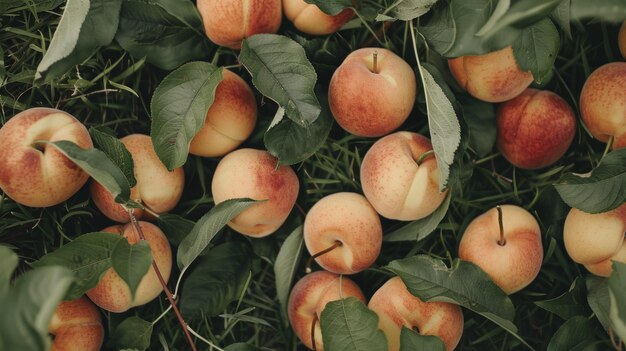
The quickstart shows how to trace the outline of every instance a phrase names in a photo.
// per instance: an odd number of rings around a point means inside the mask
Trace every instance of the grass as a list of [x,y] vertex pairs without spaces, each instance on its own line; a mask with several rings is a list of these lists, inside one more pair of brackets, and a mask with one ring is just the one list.
[[[598,163],[604,152],[604,145],[591,139],[580,124],[573,145],[561,161],[547,170],[525,171],[513,168],[495,151],[481,158],[469,151],[465,155],[465,169],[473,171],[468,178],[453,189],[454,195],[448,214],[437,231],[424,241],[413,243],[385,243],[376,266],[353,277],[369,297],[391,274],[379,268],[392,260],[419,254],[428,254],[448,261],[457,256],[458,244],[464,229],[473,218],[495,205],[511,203],[525,207],[535,215],[541,223],[545,257],[541,273],[530,286],[512,297],[516,307],[516,323],[522,336],[537,349],[545,349],[548,340],[564,322],[557,316],[538,307],[534,302],[555,298],[567,291],[576,278],[587,274],[584,268],[571,262],[563,247],[562,226],[568,208],[562,202],[551,185],[566,171],[586,172]],[[87,126],[107,126],[121,136],[136,132],[148,134],[150,123],[149,102],[155,87],[167,73],[131,56],[115,45],[100,50],[85,62],[50,84],[33,86],[34,71],[48,46],[61,14],[60,8],[37,13],[31,6],[19,10],[0,15],[0,47],[3,53],[5,74],[0,73],[0,121],[4,123],[19,111],[36,106],[58,107],[76,116]],[[239,301],[232,303],[222,316],[190,321],[191,326],[205,338],[222,347],[235,342],[247,342],[267,349],[294,350],[302,347],[282,316],[275,292],[273,262],[283,240],[303,219],[302,212],[294,210],[284,227],[268,238],[252,240],[227,230],[217,241],[246,240],[254,250],[253,271],[247,289]],[[110,223],[92,206],[87,189],[83,189],[64,204],[44,209],[28,208],[15,203],[5,196],[0,196],[0,244],[14,248],[22,260],[17,274],[27,271],[30,263],[81,234],[101,229]],[[336,124],[324,146],[304,163],[294,166],[301,180],[301,189],[298,204],[304,213],[323,196],[340,191],[360,191],[359,168],[365,152],[374,141],[347,135]],[[597,66],[620,58],[616,43],[617,26],[593,23],[573,25],[573,40],[563,38],[552,79],[542,87],[558,93],[578,112],[578,97],[586,76]],[[327,82],[333,70],[347,53],[359,47],[381,28],[377,23],[371,29],[362,27],[333,36],[309,41],[309,53],[322,82]],[[211,178],[218,160],[191,157],[185,166],[187,181],[183,198],[174,212],[195,221],[213,206],[209,188]],[[479,315],[465,310],[465,330],[458,350],[499,350],[524,349],[517,340]],[[170,312],[155,324],[151,349],[184,350],[187,346],[174,315]],[[122,314],[103,314],[108,332],[126,317],[137,315],[149,321],[155,320],[169,306],[163,297],[149,304]],[[398,23],[378,37],[381,42],[390,45],[414,67],[415,63],[405,26]],[[259,97],[261,102],[259,127],[245,146],[261,148],[263,132],[277,107]],[[428,133],[424,107],[419,105],[403,129]],[[218,56],[204,58],[222,65],[236,65],[235,57],[229,50],[220,50]],[[612,348],[609,338],[593,318],[600,349]],[[398,227],[398,222],[384,221],[385,234]],[[249,80],[249,75],[239,67],[232,69]],[[304,274],[304,258],[297,277]],[[294,32],[288,23],[283,29]],[[586,306],[586,316],[592,313]]]

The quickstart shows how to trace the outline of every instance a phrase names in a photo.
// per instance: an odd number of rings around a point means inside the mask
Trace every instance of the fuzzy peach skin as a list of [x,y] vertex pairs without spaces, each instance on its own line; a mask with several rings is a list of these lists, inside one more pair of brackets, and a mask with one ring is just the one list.
[[204,125],[191,141],[189,151],[192,154],[205,157],[213,157],[222,156],[235,149],[248,138],[254,129],[257,117],[257,106],[255,97],[253,92],[246,82],[237,75],[224,68],[223,73],[223,79],[217,87],[214,101],[207,112]]
[[[331,111],[338,124],[347,131],[355,135],[367,137],[377,137],[387,134],[400,127],[408,117],[413,107],[416,96],[416,79],[412,68],[401,58],[389,50],[380,48],[364,48],[355,51],[348,55],[334,73],[330,81],[328,97]],[[373,64],[374,53],[377,53],[377,63],[375,72]]]
[[422,335],[430,335],[439,337],[444,343],[447,350],[453,350],[458,344],[463,333],[464,319],[461,308],[457,305],[443,302],[425,302],[410,293],[399,277],[393,277],[377,290],[371,298],[368,307],[379,316],[379,328],[383,330],[387,338],[389,351],[400,351],[400,334],[403,326],[412,329],[416,329]]
[[606,143],[612,135],[614,139],[612,146],[614,149],[626,147],[626,62],[612,62],[604,65],[595,70],[587,79],[582,89],[580,97],[580,112],[583,120],[590,133],[597,139]]
[[58,141],[65,140],[70,141],[85,149],[93,147],[92,141],[86,128],[76,118],[65,112],[50,108],[32,108],[19,113],[7,121],[0,129],[0,189],[9,197],[20,204],[32,207],[46,207],[58,204],[70,198],[86,183],[88,176],[82,169],[67,158],[53,146],[45,145],[37,146],[35,141]]
[[316,5],[307,3],[303,0],[283,0],[283,7],[285,15],[294,25],[297,29],[305,33],[315,35],[325,35],[334,33],[338,30],[354,16],[354,11],[351,9],[345,9],[332,17],[319,9]]
[[295,204],[299,189],[299,181],[291,166],[278,166],[278,160],[266,151],[253,149],[238,149],[225,156],[219,163],[214,174],[212,184],[212,191],[214,202],[218,204],[229,199],[242,198],[248,198],[267,201],[255,204],[245,210],[228,223],[230,227],[239,233],[253,237],[262,237],[272,234],[284,223]]
[[310,210],[306,216],[304,224],[304,241],[309,253],[313,255],[330,247],[336,243],[341,245],[315,259],[320,266],[331,272],[339,274],[353,274],[362,271],[370,266],[379,255],[382,243],[382,226],[378,215],[366,198],[359,194],[346,192],[329,195],[319,200]]
[[[134,173],[137,183],[131,190],[131,199],[142,203],[151,210],[159,214],[171,210],[176,206],[182,195],[184,184],[184,173],[181,166],[170,173],[158,157],[155,151],[150,137],[142,134],[133,134],[122,138],[121,142],[125,145],[132,157],[134,165]],[[121,223],[130,223],[130,218],[126,208],[120,204],[116,203],[112,194],[97,182],[93,180],[90,187],[91,197],[95,204],[106,217]],[[140,209],[134,209],[134,215],[139,219],[149,217]]]
[[428,216],[438,208],[445,198],[447,190],[443,193],[439,192],[439,173],[435,155],[426,156],[418,166],[417,160],[425,153],[433,149],[429,139],[419,134],[408,132],[397,132],[379,139],[367,152],[362,163],[360,173],[362,189],[366,197],[379,214],[386,218],[400,220],[416,220]]
[[514,58],[512,47],[508,46],[500,50],[482,55],[472,56],[463,56],[448,60],[449,67],[452,74],[460,85],[471,95],[481,100],[494,103],[507,101],[521,94],[533,81],[533,77],[531,73],[522,71]]
[[315,321],[314,333],[316,350],[320,351],[324,350],[321,330],[319,318],[327,303],[349,297],[354,297],[365,303],[365,298],[361,290],[353,281],[348,278],[324,271],[318,271],[306,275],[294,285],[289,297],[288,304],[288,317],[291,325],[295,333],[305,346],[313,350],[313,342],[311,332],[311,328],[314,321]]
[[615,209],[604,213],[591,214],[572,208],[565,221],[563,235],[565,247],[571,259],[576,262],[584,265],[591,272],[600,276],[608,277],[612,271],[612,261],[626,262],[626,242],[624,238],[626,234],[626,203]]
[[[107,270],[97,285],[85,294],[99,307],[108,311],[117,313],[126,311],[130,308],[143,305],[151,301],[159,295],[163,289],[152,265],[138,285],[134,299],[131,299],[130,289],[124,280],[111,268]],[[168,241],[164,233],[158,227],[148,222],[138,221],[143,233],[151,249],[152,256],[165,282],[169,281],[172,265],[172,252]],[[132,223],[124,225],[117,225],[105,228],[102,231],[121,235],[125,237],[131,245],[138,243],[140,238]]]
[[624,21],[621,27],[619,32],[618,37],[619,48],[623,58],[626,59],[626,21]]
[[235,49],[240,49],[242,40],[255,34],[264,33],[276,33],[280,26],[282,18],[282,11],[281,0],[197,0],[197,6],[203,21],[205,32],[210,40],[216,44]]
[[497,148],[509,162],[519,168],[526,169],[538,169],[552,165],[562,157],[570,146],[576,132],[576,118],[573,110],[561,97],[551,91],[543,91],[529,88],[513,99],[503,103],[498,108],[496,120],[497,124]]
[[57,307],[48,327],[48,331],[54,338],[50,351],[97,351],[101,348],[104,337],[104,330],[101,320],[100,314],[98,310],[88,298],[81,297],[77,299],[69,301],[62,301]]
[[512,205],[501,205],[505,244],[499,245],[500,233],[497,211],[494,207],[473,220],[466,229],[459,245],[459,257],[464,260],[469,261],[477,265],[488,274],[495,283],[507,294],[512,294],[522,289],[531,283],[539,273],[543,258],[543,249],[539,224],[535,218],[527,211],[520,207]]

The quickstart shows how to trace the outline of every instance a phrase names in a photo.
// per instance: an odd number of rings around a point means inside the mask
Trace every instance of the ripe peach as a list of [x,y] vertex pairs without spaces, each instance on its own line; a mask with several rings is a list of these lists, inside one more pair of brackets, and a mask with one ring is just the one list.
[[447,191],[439,193],[439,173],[437,163],[434,155],[424,157],[419,164],[417,162],[425,153],[433,149],[429,139],[416,133],[406,132],[396,132],[380,139],[369,149],[363,160],[360,173],[362,186],[364,194],[378,213],[387,218],[401,220],[414,220],[426,217],[437,209],[445,198]]
[[529,88],[515,98],[500,105],[497,112],[497,147],[503,155],[511,164],[523,169],[539,169],[553,164],[563,156],[569,147],[574,137],[576,129],[576,118],[572,109],[560,96],[549,91],[542,91]]
[[[85,294],[99,307],[111,312],[124,312],[133,307],[144,305],[158,296],[163,290],[153,267],[151,267],[138,285],[134,298],[133,300],[128,285],[112,268],[106,271],[97,285]],[[167,284],[170,275],[172,264],[172,255],[169,243],[164,233],[156,226],[148,222],[138,221],[139,225],[151,249],[152,257]],[[102,231],[121,235],[125,237],[132,246],[140,241],[140,237],[132,223],[124,225],[116,225],[105,228]]]
[[331,111],[337,122],[343,129],[355,135],[369,137],[377,137],[387,134],[400,127],[408,117],[413,107],[416,96],[416,79],[412,68],[401,58],[389,50],[380,48],[364,48],[355,51],[348,55],[334,73],[330,81],[328,97]]
[[[348,278],[324,271],[316,271],[305,276],[295,284],[290,294],[288,302],[288,317],[291,325],[295,333],[305,346],[311,349],[322,351],[324,350],[320,324],[318,320],[327,303],[352,296],[365,303],[365,298],[361,290],[353,281]],[[312,327],[314,328],[315,348],[313,344]]]
[[240,49],[242,40],[255,34],[264,33],[276,33],[280,27],[282,16],[281,0],[232,0],[228,1],[218,0],[197,0],[197,7],[202,18],[206,34],[211,41],[219,45],[229,47],[235,49]]
[[206,157],[213,157],[222,156],[238,147],[253,131],[256,123],[257,113],[256,99],[253,92],[246,82],[237,75],[224,68],[223,77],[216,90],[214,102],[207,112],[204,125],[191,141],[189,150],[191,154]]
[[338,30],[354,16],[354,11],[351,9],[345,9],[336,15],[332,16],[328,15],[320,10],[316,5],[307,3],[303,0],[283,0],[283,6],[285,15],[294,25],[297,29],[308,34],[317,35],[325,35],[333,33]]
[[[131,199],[142,203],[151,210],[157,213],[167,212],[176,206],[182,194],[184,183],[184,173],[182,168],[178,168],[170,173],[160,160],[155,151],[150,137],[142,134],[133,134],[120,139],[132,156],[134,165],[134,173],[137,183],[131,190]],[[130,218],[126,208],[120,204],[115,203],[114,196],[95,180],[91,184],[90,189],[92,200],[104,215],[117,222],[126,223],[130,222]],[[133,209],[136,218],[145,218],[146,214],[140,209]]]
[[497,208],[493,208],[473,220],[466,229],[459,245],[459,257],[464,260],[469,261],[477,265],[489,275],[494,282],[507,294],[512,294],[522,289],[531,283],[539,273],[543,258],[543,249],[539,224],[529,212],[520,207],[512,205],[501,205],[503,232],[501,233],[499,225],[499,214]]
[[94,147],[87,129],[76,118],[65,112],[50,108],[32,108],[19,113],[5,123],[0,130],[0,187],[5,194],[18,203],[33,207],[46,207],[58,204],[68,199],[78,191],[88,179],[88,175],[53,146],[44,144],[38,145],[36,141],[58,141],[65,140],[70,141],[85,149]]
[[215,203],[218,204],[228,199],[243,198],[251,198],[257,200],[268,200],[253,205],[245,210],[227,224],[239,233],[254,237],[264,237],[274,232],[285,222],[295,203],[299,189],[299,181],[291,166],[278,166],[278,160],[265,151],[252,149],[240,149],[227,154],[219,163],[214,174],[212,184],[212,192]]
[[54,338],[50,351],[97,351],[101,348],[104,337],[104,331],[99,311],[86,297],[81,297],[77,299],[69,301],[62,301],[57,307],[48,326],[48,331]]
[[587,79],[581,92],[580,99],[580,110],[582,118],[590,133],[597,139],[603,142],[607,142],[611,137],[615,138],[612,145],[614,149],[626,147],[626,62],[612,62],[604,65],[595,70]]
[[624,21],[620,29],[618,36],[619,48],[623,58],[626,59],[626,21]]
[[379,255],[382,243],[382,226],[378,215],[366,198],[359,194],[346,192],[342,192],[326,196],[317,202],[309,211],[304,221],[304,238],[305,244],[310,254],[314,255],[332,247],[333,249],[315,258],[316,262],[325,269],[331,272],[339,274],[352,274],[357,273],[369,267]]
[[626,203],[615,209],[604,213],[591,214],[572,208],[565,221],[563,235],[565,247],[570,257],[576,262],[584,265],[591,272],[597,275],[608,277],[612,271],[612,261],[626,262],[626,242],[624,238],[626,234]]
[[521,94],[533,81],[533,77],[531,73],[522,71],[514,58],[512,47],[510,46],[487,54],[474,56],[463,56],[448,60],[449,67],[452,74],[463,88],[471,95],[481,100],[488,102],[501,102],[509,100]]
[[400,351],[400,334],[403,326],[412,329],[416,329],[420,334],[438,336],[444,343],[447,350],[453,350],[459,342],[463,332],[464,320],[461,308],[457,305],[443,302],[425,302],[410,293],[399,277],[393,277],[378,289],[371,298],[368,307],[379,315],[379,328],[383,330],[387,338],[389,351]]

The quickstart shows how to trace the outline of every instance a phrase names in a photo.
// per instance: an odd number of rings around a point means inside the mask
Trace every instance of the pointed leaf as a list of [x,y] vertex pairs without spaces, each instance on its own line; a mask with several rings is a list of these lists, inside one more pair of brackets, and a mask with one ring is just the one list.
[[429,335],[422,335],[414,331],[403,326],[401,331],[400,338],[400,351],[446,351],[445,345],[440,337]]
[[396,0],[389,11],[385,14],[379,14],[375,20],[382,21],[392,19],[396,19],[404,21],[410,21],[419,17],[429,12],[429,11],[438,0]]
[[[502,16],[499,12],[501,0],[499,1],[494,13],[485,26],[483,26],[477,35],[488,37],[496,35],[499,32],[510,26],[522,28],[530,26],[548,17],[559,4],[563,0],[518,0],[511,5],[506,12]],[[492,21],[494,15],[500,17]]]
[[283,243],[276,257],[276,260],[274,264],[274,270],[276,282],[276,289],[278,301],[281,305],[281,310],[287,317],[287,303],[289,294],[293,280],[302,256],[303,238],[303,227],[302,225],[293,230],[292,232]]
[[109,158],[125,175],[130,187],[134,187],[136,184],[136,180],[134,176],[134,163],[130,153],[119,139],[114,136],[100,130],[92,127],[89,132],[96,146],[109,157]]
[[555,298],[547,300],[534,302],[536,305],[548,311],[557,315],[565,320],[585,314],[585,309],[584,305],[585,299],[585,286],[583,277],[578,277],[572,284],[569,290],[563,294]]
[[419,241],[424,239],[434,231],[445,216],[448,210],[452,195],[448,194],[440,206],[430,215],[425,218],[411,222],[396,230],[382,237],[384,241]]
[[593,330],[593,326],[587,318],[582,316],[576,316],[566,321],[557,331],[553,336],[548,344],[547,351],[570,351],[574,350],[579,351],[587,351],[596,350]]
[[553,22],[548,17],[524,29],[521,34],[512,45],[515,58],[522,71],[530,71],[537,83],[543,83],[545,78],[549,76],[554,65],[560,46],[560,37],[557,29]]
[[565,34],[567,38],[572,39],[571,23],[571,10],[570,12],[571,4],[571,0],[562,0],[559,4],[554,10],[551,14],[551,17],[561,29]]
[[143,351],[147,349],[150,345],[150,341],[153,329],[153,324],[138,317],[133,316],[124,320],[116,327],[109,340],[111,347],[117,350],[126,349],[131,349]]
[[343,10],[347,8],[353,8],[353,0],[303,0],[307,3],[316,5],[320,10],[329,15],[333,16],[339,14]]
[[609,314],[610,304],[608,281],[608,279],[595,276],[590,274],[586,279],[586,284],[588,293],[587,297],[587,301],[590,307],[606,331],[612,328]]
[[115,271],[129,286],[132,298],[134,298],[137,287],[150,268],[152,261],[151,249],[147,241],[141,241],[133,245],[129,244],[124,237],[123,240],[119,240],[113,250],[111,256],[112,266]]
[[157,223],[161,230],[165,233],[167,237],[169,242],[173,245],[178,246],[183,239],[191,232],[193,228],[196,223],[192,221],[175,214],[168,213],[164,213],[159,215],[157,219]]
[[18,263],[18,258],[16,254],[9,248],[4,246],[0,246],[0,296],[1,296],[8,291],[13,273],[17,267]]

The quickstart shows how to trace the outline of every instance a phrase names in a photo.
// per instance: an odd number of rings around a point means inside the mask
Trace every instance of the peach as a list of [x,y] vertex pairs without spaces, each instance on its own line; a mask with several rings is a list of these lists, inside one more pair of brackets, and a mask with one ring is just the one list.
[[330,81],[328,97],[331,111],[338,124],[347,131],[355,135],[367,137],[377,137],[387,134],[400,127],[408,117],[412,110],[416,96],[416,82],[414,70],[401,58],[389,50],[380,48],[364,48],[355,51],[348,55],[334,73]]
[[237,75],[224,68],[223,77],[216,90],[214,102],[207,112],[204,125],[191,141],[189,150],[191,154],[206,157],[213,157],[222,156],[235,149],[250,136],[256,124],[257,110],[256,100],[253,92],[246,82]]
[[303,0],[283,0],[283,7],[285,15],[294,25],[297,29],[305,33],[315,35],[325,35],[334,33],[350,20],[354,15],[353,9],[346,9],[333,16],[327,14],[321,11],[316,5],[307,3]]
[[366,198],[359,194],[346,192],[342,192],[326,196],[317,202],[306,215],[303,232],[305,244],[310,254],[315,255],[332,247],[331,250],[315,258],[316,262],[325,269],[331,272],[339,274],[352,274],[357,273],[369,267],[379,255],[382,243],[382,226],[378,215]]
[[[182,168],[178,168],[170,172],[160,160],[155,151],[150,137],[142,134],[133,134],[122,138],[121,142],[125,145],[132,157],[134,165],[134,173],[137,183],[131,190],[131,199],[144,204],[149,209],[158,214],[169,211],[176,206],[182,195],[184,184],[184,173]],[[91,184],[90,189],[92,200],[104,215],[113,220],[122,223],[130,222],[128,211],[123,205],[116,203],[112,194],[95,180]],[[142,209],[134,209],[134,214],[138,219],[147,217]]]
[[21,204],[33,207],[46,207],[58,204],[70,198],[86,183],[88,176],[82,169],[71,161],[53,146],[43,144],[39,145],[36,141],[70,141],[84,149],[94,147],[87,129],[76,118],[65,112],[50,108],[32,108],[19,113],[5,123],[0,130],[0,188],[8,197]]
[[412,329],[416,329],[422,335],[430,335],[439,337],[444,343],[447,350],[453,350],[459,342],[463,332],[464,320],[461,308],[457,305],[443,302],[425,302],[410,293],[399,277],[393,277],[380,287],[374,294],[367,306],[379,316],[379,328],[383,330],[387,338],[389,351],[400,351],[400,334],[403,326]]
[[571,144],[576,130],[576,118],[573,110],[560,96],[549,91],[542,91],[529,88],[515,98],[500,105],[497,112],[497,147],[503,155],[511,164],[523,169],[537,169],[546,167],[558,161],[565,153]]
[[255,34],[264,33],[276,33],[280,26],[282,18],[282,11],[281,0],[231,0],[227,1],[219,0],[197,0],[197,7],[202,18],[206,34],[211,41],[219,45],[235,49],[240,49],[242,40]]
[[[134,298],[131,297],[130,289],[125,281],[111,268],[105,272],[97,285],[85,294],[99,307],[111,312],[124,312],[133,307],[144,305],[158,296],[163,290],[153,266],[151,266],[138,285]],[[172,266],[172,252],[168,241],[164,233],[156,226],[148,222],[138,221],[139,225],[151,249],[152,257],[166,283],[169,279]],[[132,245],[140,242],[140,237],[133,224],[129,223],[125,225],[116,225],[105,228],[101,231],[122,235]]]
[[501,217],[503,228],[501,233],[499,223],[499,212],[497,208],[493,208],[474,219],[467,227],[459,244],[459,257],[464,260],[469,261],[477,265],[489,275],[494,282],[507,294],[512,294],[522,289],[531,283],[539,273],[543,258],[543,249],[539,224],[535,218],[527,211],[520,207],[512,205],[503,205]]
[[522,71],[514,58],[512,47],[509,46],[502,49],[482,55],[473,56],[473,55],[459,57],[448,60],[449,67],[452,74],[461,86],[471,95],[481,100],[488,102],[503,102],[512,99],[522,93],[533,82],[533,77],[531,73]]
[[102,347],[104,336],[104,330],[98,309],[85,297],[81,297],[70,301],[62,301],[57,307],[48,326],[48,331],[54,338],[50,351],[98,351]]
[[429,139],[419,134],[408,132],[396,132],[380,139],[369,149],[364,158],[360,169],[361,183],[364,194],[379,214],[387,218],[401,220],[415,220],[426,217],[437,209],[445,198],[447,191],[439,193],[439,173],[436,158],[425,154],[433,149]]
[[230,227],[239,233],[253,237],[264,237],[274,232],[284,223],[295,204],[299,189],[299,181],[291,166],[278,166],[278,160],[266,151],[251,149],[240,149],[227,154],[219,163],[214,174],[212,184],[212,191],[214,202],[218,204],[229,199],[242,198],[248,198],[266,201],[252,205],[237,216],[228,223]]
[[[324,350],[319,318],[327,303],[349,297],[354,297],[365,303],[365,298],[361,290],[353,281],[348,278],[324,271],[316,271],[305,276],[295,284],[290,294],[288,302],[288,317],[291,325],[295,333],[305,346],[311,349],[322,351]],[[314,335],[314,339],[312,333],[312,329]],[[315,343],[313,346],[313,338]]]
[[583,265],[592,273],[601,276],[608,277],[612,271],[612,261],[626,262],[626,242],[624,238],[626,234],[626,203],[615,209],[604,213],[591,214],[572,208],[565,221],[563,232],[565,248],[572,260]]
[[612,145],[614,149],[626,147],[626,62],[612,62],[604,65],[595,70],[587,79],[581,92],[580,99],[580,110],[583,121],[594,138],[606,143],[611,137],[615,138]]
[[624,21],[619,31],[618,38],[619,48],[623,58],[626,59],[626,21]]

